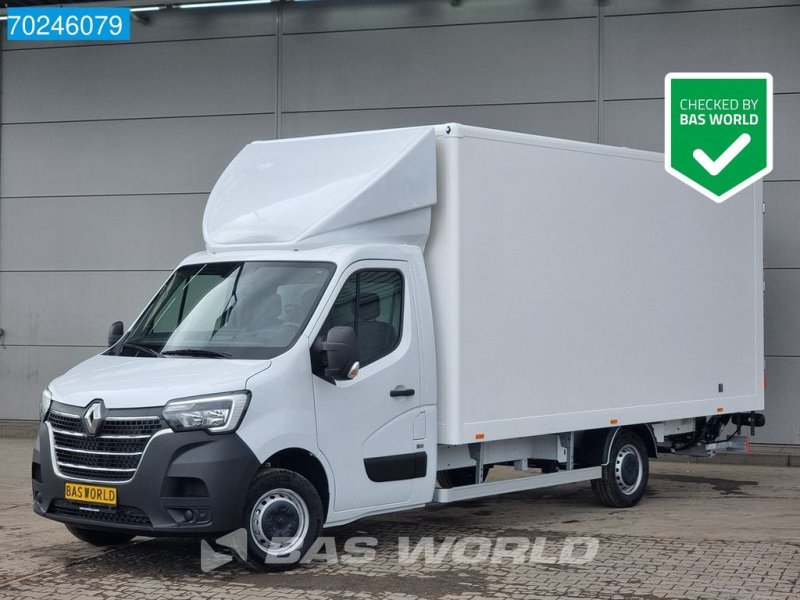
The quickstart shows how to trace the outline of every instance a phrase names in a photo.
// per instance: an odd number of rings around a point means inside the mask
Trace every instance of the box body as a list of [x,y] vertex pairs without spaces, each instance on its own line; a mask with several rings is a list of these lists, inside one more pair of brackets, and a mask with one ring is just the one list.
[[756,184],[718,205],[666,174],[661,154],[455,125],[436,127],[437,195],[425,257],[432,298],[437,357],[439,443],[453,444],[763,409],[763,296],[761,183]]

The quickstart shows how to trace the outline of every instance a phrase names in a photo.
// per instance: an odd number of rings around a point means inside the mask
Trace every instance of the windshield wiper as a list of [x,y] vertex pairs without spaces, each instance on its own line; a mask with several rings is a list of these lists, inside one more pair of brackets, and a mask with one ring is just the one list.
[[168,350],[161,353],[162,356],[168,355],[189,356],[215,358],[230,358],[231,354],[202,349],[188,348],[181,348],[183,349]]
[[121,350],[127,347],[140,352],[143,352],[151,356],[158,357],[164,357],[161,353],[151,348],[141,345],[133,343],[128,342],[124,342],[121,347]]

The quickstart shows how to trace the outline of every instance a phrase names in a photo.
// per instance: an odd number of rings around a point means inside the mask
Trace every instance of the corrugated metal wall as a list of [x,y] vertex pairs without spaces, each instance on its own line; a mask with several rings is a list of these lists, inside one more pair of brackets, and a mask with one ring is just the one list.
[[765,186],[767,292],[768,430],[761,440],[800,443],[800,111],[800,7],[797,2],[726,0],[464,0],[455,6],[449,0],[291,3],[255,8],[161,12],[150,16],[150,24],[134,24],[132,43],[70,45],[5,43],[2,54],[2,124],[0,154],[0,326],[6,329],[6,349],[0,349],[0,419],[35,419],[38,394],[51,378],[102,348],[108,323],[119,318],[129,323],[178,260],[201,247],[200,222],[205,198],[220,171],[240,147],[252,139],[451,121],[657,150],[662,150],[663,75],[670,70],[767,70],[775,75],[776,165]]

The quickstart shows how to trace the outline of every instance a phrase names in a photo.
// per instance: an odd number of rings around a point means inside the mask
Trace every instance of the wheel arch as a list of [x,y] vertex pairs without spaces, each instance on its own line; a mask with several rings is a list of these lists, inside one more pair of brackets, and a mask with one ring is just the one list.
[[[619,429],[621,431],[627,430],[638,434],[646,446],[649,458],[658,458],[657,447],[657,442],[655,434],[651,425],[649,424],[636,424],[638,425],[626,426]],[[608,451],[605,458],[606,462],[609,460]],[[607,449],[607,451],[610,450],[610,443]]]
[[280,450],[274,453],[262,463],[261,468],[280,468],[292,471],[308,479],[317,491],[320,497],[324,511],[324,516],[327,520],[331,498],[331,488],[326,470],[319,458],[306,449],[293,447]]
[[636,434],[641,438],[647,449],[648,458],[657,458],[657,443],[652,427],[648,424],[637,424],[611,428],[605,428],[583,432],[576,447],[576,461],[583,466],[606,466],[610,459],[610,451],[616,437],[623,431],[630,431]]

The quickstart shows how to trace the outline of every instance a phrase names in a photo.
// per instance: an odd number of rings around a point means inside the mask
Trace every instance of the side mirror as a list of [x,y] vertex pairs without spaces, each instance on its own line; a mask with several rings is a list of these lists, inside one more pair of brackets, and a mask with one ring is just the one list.
[[321,342],[321,352],[326,359],[324,371],[325,377],[337,380],[342,380],[355,377],[359,369],[357,354],[358,356],[357,340],[354,329],[348,326],[336,326],[329,330],[325,341]]
[[124,326],[122,321],[116,321],[110,326],[108,334],[108,346],[110,347],[116,344],[122,337],[124,333]]

